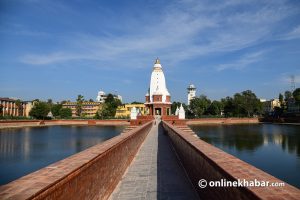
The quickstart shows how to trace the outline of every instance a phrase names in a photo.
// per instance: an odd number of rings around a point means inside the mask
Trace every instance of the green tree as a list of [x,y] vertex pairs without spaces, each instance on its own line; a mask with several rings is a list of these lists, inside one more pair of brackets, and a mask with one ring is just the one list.
[[117,107],[122,105],[121,101],[113,96],[112,94],[108,94],[106,100],[105,98],[105,103],[103,104],[102,105],[98,111],[99,116],[102,118],[114,117],[116,113]]
[[216,100],[212,102],[208,108],[206,112],[206,114],[215,115],[220,115],[222,110],[223,110],[223,106],[222,102],[218,101],[216,101]]
[[82,107],[84,100],[84,96],[80,95],[79,94],[76,100],[76,115],[80,117],[81,117],[82,113]]
[[42,119],[46,118],[48,113],[49,113],[50,109],[48,104],[44,102],[36,102],[30,112],[29,115],[37,119]]
[[240,93],[236,93],[234,96],[234,102],[238,112],[238,116],[245,116],[249,117],[252,116],[257,113],[258,114],[260,114],[262,109],[262,107],[260,101],[256,96],[251,90],[247,90]]
[[22,107],[22,101],[19,99],[18,98],[15,102],[18,112],[18,115],[21,116],[23,115],[21,107]]
[[99,119],[102,119],[107,118],[111,116],[110,109],[108,108],[108,104],[105,103],[101,105],[95,116],[96,117]]
[[196,117],[200,117],[204,114],[211,103],[211,102],[205,95],[201,95],[198,97],[193,98],[190,102],[190,110]]
[[142,102],[134,101],[132,102],[130,103],[132,104],[144,104]]
[[69,118],[73,117],[72,116],[72,110],[69,108],[61,108],[59,111],[59,113],[60,117],[64,119]]
[[279,101],[281,105],[283,105],[284,99],[283,95],[280,93],[279,94]]
[[54,104],[53,106],[52,104],[51,111],[54,117],[56,117],[60,116],[60,111],[62,108],[62,104]]
[[171,113],[174,114],[175,114],[177,107],[180,108],[181,103],[179,102],[174,101],[173,103],[172,101],[171,108]]
[[3,115],[3,106],[4,105],[0,104],[0,117],[4,116]]
[[292,98],[292,93],[289,91],[285,91],[284,95],[285,99],[284,99],[287,103],[289,99]]
[[298,88],[294,90],[293,95],[294,98],[296,102],[296,104],[300,104],[300,88]]
[[221,101],[224,107],[224,113],[226,117],[231,117],[235,116],[237,112],[237,108],[234,102],[233,98],[228,96],[228,97],[221,99]]

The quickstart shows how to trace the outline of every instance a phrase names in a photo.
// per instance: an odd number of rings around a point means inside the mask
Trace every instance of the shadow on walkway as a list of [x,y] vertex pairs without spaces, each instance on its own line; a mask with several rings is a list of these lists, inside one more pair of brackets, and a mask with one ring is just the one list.
[[168,137],[165,133],[161,123],[158,123],[158,140],[157,163],[157,199],[185,199],[183,200],[190,199],[199,199],[197,194],[185,173],[185,172],[179,161],[176,156],[175,152],[173,150],[170,139]]

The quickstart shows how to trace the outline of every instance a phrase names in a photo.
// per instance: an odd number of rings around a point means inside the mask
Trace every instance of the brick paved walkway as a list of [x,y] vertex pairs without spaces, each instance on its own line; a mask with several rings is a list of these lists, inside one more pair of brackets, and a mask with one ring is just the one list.
[[168,137],[163,134],[162,126],[154,125],[148,135],[138,153],[110,198],[111,200],[120,199],[124,200],[128,199],[132,200],[137,199],[199,199],[191,184],[188,180],[173,151]]

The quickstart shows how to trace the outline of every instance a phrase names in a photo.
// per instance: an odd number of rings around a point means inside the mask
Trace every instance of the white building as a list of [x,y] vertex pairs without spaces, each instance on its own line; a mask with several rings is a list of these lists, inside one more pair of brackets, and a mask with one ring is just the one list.
[[196,94],[196,87],[192,84],[190,84],[187,89],[188,93],[188,100],[187,104],[190,105],[190,101],[194,98],[195,98]]
[[[106,98],[107,98],[107,96],[104,91],[99,91],[97,97],[96,98],[96,102],[104,103]],[[116,95],[113,95],[115,99],[119,99],[122,103],[122,96],[120,95],[114,94]]]
[[171,101],[170,103],[171,98],[170,94],[167,88],[166,83],[165,76],[159,59],[156,59],[153,68],[151,75],[150,84],[149,90],[145,96],[146,98],[145,107],[146,105],[147,113],[150,115],[161,115],[163,116],[172,114],[171,113]]

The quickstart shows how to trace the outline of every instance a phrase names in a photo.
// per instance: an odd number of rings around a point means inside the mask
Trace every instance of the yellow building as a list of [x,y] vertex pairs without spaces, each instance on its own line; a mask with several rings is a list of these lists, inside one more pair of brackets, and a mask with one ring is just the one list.
[[[82,116],[89,117],[94,117],[99,108],[100,108],[101,104],[100,102],[83,102],[82,107]],[[76,107],[77,103],[75,102],[67,102],[63,104],[63,108],[70,108],[72,111],[72,117],[76,117]]]
[[145,113],[145,105],[143,104],[125,104],[121,106],[120,106],[117,108],[115,117],[118,118],[130,118],[131,109],[134,107],[135,107],[140,115],[144,115]]

